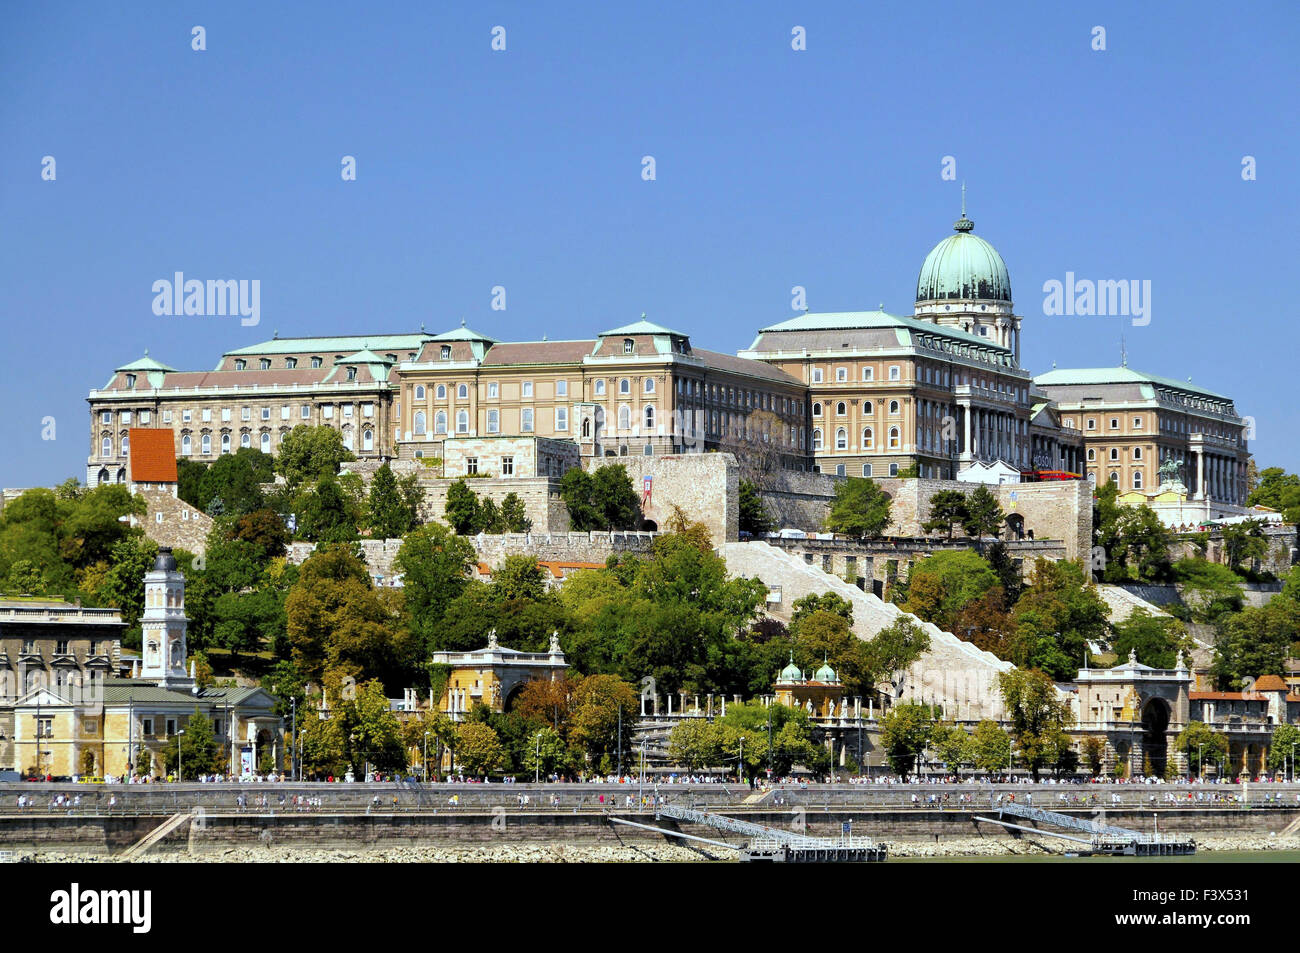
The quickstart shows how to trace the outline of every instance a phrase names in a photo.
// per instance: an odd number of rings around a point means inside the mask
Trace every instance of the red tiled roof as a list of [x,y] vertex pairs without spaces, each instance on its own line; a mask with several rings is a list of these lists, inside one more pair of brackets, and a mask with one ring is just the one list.
[[1265,675],[1257,679],[1254,685],[1255,691],[1287,691],[1287,685],[1279,675]]
[[547,570],[556,578],[563,578],[566,572],[580,570],[597,570],[606,568],[604,563],[586,562],[555,561],[539,560],[538,566]]
[[1237,692],[1228,692],[1210,691],[1198,692],[1194,691],[1189,693],[1189,700],[1237,700],[1260,701],[1264,700],[1260,695]]
[[543,364],[578,364],[592,351],[595,341],[548,341],[499,343],[492,346],[484,357],[483,365]]
[[173,430],[169,428],[130,428],[129,435],[128,479],[132,482],[147,483],[176,483],[178,478]]

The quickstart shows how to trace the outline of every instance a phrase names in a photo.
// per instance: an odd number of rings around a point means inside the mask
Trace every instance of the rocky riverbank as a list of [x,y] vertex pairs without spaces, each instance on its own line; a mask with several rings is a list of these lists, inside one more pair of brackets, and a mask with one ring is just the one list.
[[[733,852],[713,847],[694,848],[670,843],[629,843],[621,845],[549,844],[499,844],[465,846],[383,847],[364,849],[308,849],[284,846],[242,847],[196,852],[158,852],[138,858],[139,863],[481,863],[675,863],[736,860]],[[890,858],[949,858],[998,857],[1058,853],[1061,848],[1045,839],[955,838],[934,843],[900,842],[890,844]],[[1237,835],[1196,837],[1199,852],[1300,851],[1300,836]],[[118,856],[92,853],[20,850],[11,853],[10,861],[48,863],[119,863]]]

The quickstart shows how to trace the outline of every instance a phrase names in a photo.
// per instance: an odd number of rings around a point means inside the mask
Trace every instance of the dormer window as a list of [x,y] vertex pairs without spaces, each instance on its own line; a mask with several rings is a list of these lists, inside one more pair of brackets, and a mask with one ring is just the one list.
[[136,384],[137,376],[134,374],[126,374],[126,386],[131,389],[135,388]]
[[347,381],[356,381],[357,368],[355,367],[347,367]]
[[289,369],[297,369],[297,357],[290,357],[286,359],[285,366]]
[[634,341],[630,338],[625,338],[623,342],[623,353],[629,355],[634,353]]
[[263,358],[259,360],[259,369],[264,370],[270,369],[271,365],[271,360],[268,358]]
[[448,345],[443,345],[440,349],[440,360],[450,360],[451,356],[451,347]]
[[313,356],[311,359],[311,368],[315,369],[322,367],[322,358],[318,356]]
[[246,361],[243,359],[237,359],[235,362],[235,368],[238,372],[246,369]]

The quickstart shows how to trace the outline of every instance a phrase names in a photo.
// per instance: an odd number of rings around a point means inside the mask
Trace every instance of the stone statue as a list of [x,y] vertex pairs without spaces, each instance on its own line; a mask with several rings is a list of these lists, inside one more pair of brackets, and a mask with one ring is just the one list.
[[494,627],[489,633],[487,649],[494,651],[499,648],[498,638]]
[[558,631],[553,631],[550,639],[549,650],[550,654],[555,655],[563,655],[558,636]]

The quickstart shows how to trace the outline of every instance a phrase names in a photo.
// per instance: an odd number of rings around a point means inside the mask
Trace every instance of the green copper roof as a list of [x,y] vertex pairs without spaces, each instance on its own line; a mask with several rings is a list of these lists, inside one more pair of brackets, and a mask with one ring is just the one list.
[[954,225],[956,232],[936,245],[925,259],[919,275],[916,298],[918,302],[941,300],[992,300],[1010,302],[1012,298],[1009,277],[1005,263],[1000,255],[988,242],[972,234],[973,223],[964,216]]
[[333,362],[337,364],[347,364],[374,363],[386,365],[390,365],[395,362],[383,357],[368,348],[364,348],[355,353],[338,358]]
[[1125,383],[1153,384],[1223,401],[1232,401],[1229,397],[1194,385],[1189,381],[1181,381],[1140,372],[1127,367],[1106,368],[1055,369],[1033,378],[1037,386],[1052,386]]
[[636,322],[617,328],[601,332],[600,337],[619,335],[671,335],[681,337],[688,337],[686,335],[646,320],[643,314],[642,319]]
[[431,338],[430,334],[428,333],[357,335],[322,337],[275,338],[271,340],[225,352],[226,355],[256,354],[294,354],[315,351],[352,353],[367,347],[375,349],[397,351],[418,350],[423,343]]
[[[906,332],[925,333],[947,337],[994,351],[1009,351],[990,339],[969,333],[953,327],[945,326],[907,316],[892,315],[881,310],[873,311],[814,313],[810,312],[761,329],[759,333],[773,332],[894,328]],[[900,339],[900,343],[909,343]]]
[[132,372],[145,371],[176,372],[175,368],[168,366],[148,356],[148,350],[146,349],[143,357],[117,368],[116,371],[123,371]]
[[803,673],[793,662],[792,654],[791,652],[789,664],[780,672],[779,681],[803,681]]
[[499,343],[494,339],[466,327],[463,320],[459,328],[433,336],[431,340],[442,342],[453,341],[464,341],[485,342],[493,344]]

